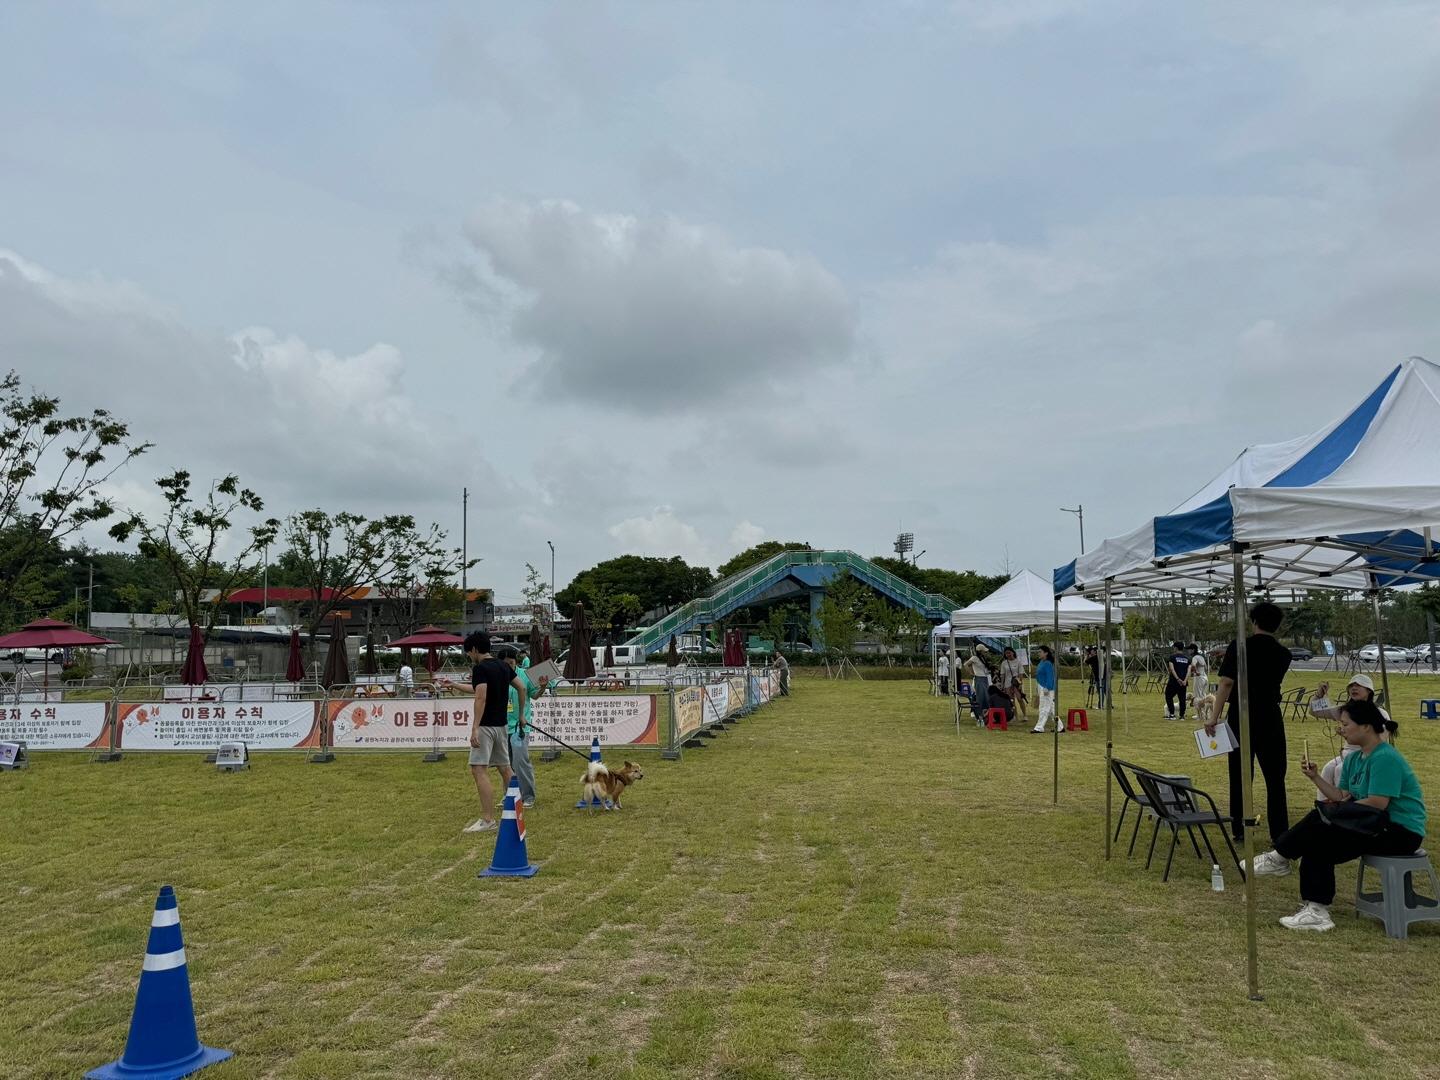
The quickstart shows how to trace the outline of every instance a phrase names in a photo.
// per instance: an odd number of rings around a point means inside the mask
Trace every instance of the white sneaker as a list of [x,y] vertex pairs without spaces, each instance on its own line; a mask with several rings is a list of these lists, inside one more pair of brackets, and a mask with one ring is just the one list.
[[493,830],[497,827],[494,822],[482,818],[464,828],[463,832],[468,833],[479,833]]
[[[1291,863],[1276,851],[1272,850],[1256,855],[1254,861],[1255,866],[1254,871],[1257,876],[1285,876],[1291,872]],[[1243,859],[1240,864],[1242,870],[1248,869]]]
[[1304,930],[1327,931],[1333,929],[1335,925],[1331,917],[1328,907],[1319,904],[1307,902],[1295,915],[1279,918],[1280,925],[1293,930]]
[[533,808],[535,805],[535,798],[526,798],[521,801],[524,808]]

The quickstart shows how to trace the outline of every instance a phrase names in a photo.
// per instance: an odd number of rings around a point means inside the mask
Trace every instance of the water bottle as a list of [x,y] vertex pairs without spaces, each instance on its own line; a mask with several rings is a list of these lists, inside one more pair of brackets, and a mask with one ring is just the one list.
[[1215,892],[1223,892],[1225,888],[1223,873],[1218,863],[1212,865],[1212,875],[1211,879],[1212,889]]

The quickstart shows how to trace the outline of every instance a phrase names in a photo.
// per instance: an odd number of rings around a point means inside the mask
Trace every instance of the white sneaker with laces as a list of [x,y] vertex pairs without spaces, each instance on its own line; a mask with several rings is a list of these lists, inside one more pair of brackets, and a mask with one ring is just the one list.
[[[1291,863],[1277,852],[1272,850],[1256,855],[1254,861],[1255,866],[1254,871],[1257,876],[1287,876],[1291,871]],[[1242,870],[1247,869],[1244,859],[1241,863]]]
[[1279,918],[1280,925],[1293,930],[1303,930],[1326,931],[1333,929],[1335,925],[1331,917],[1328,907],[1319,904],[1307,902],[1295,915]]
[[496,827],[494,822],[482,818],[464,828],[463,832],[468,833],[479,833],[489,831],[495,829]]

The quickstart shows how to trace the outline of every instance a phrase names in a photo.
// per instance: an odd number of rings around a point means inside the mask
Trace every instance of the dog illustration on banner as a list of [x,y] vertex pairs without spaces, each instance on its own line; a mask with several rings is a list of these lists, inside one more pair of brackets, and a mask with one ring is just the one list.
[[612,770],[599,761],[591,761],[582,777],[582,798],[593,814],[593,800],[600,799],[605,809],[621,809],[621,798],[628,787],[643,778],[643,772],[639,765],[626,760],[620,769]]

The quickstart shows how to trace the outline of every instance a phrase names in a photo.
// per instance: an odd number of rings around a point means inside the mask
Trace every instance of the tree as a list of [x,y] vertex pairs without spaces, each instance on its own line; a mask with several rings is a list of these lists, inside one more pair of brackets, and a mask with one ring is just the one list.
[[[407,636],[423,626],[458,621],[463,617],[463,599],[453,580],[463,567],[461,549],[445,547],[447,534],[433,523],[423,535],[408,517],[381,520],[380,545],[385,549],[374,568],[373,579],[384,600],[389,617],[401,636]],[[477,558],[464,563],[463,570],[472,569],[481,560]],[[388,574],[385,565],[388,554]]]
[[12,371],[0,383],[0,626],[11,625],[21,611],[53,603],[54,593],[31,573],[38,560],[56,555],[62,541],[86,525],[112,517],[116,507],[99,490],[122,467],[149,449],[149,444],[131,444],[128,426],[101,408],[86,416],[62,416],[59,398],[23,391],[17,374]]
[[825,650],[845,656],[852,652],[860,631],[862,614],[865,610],[870,590],[846,571],[835,577],[827,584],[825,595],[816,614],[820,638]]
[[592,609],[592,601],[607,596],[633,595],[641,606],[632,619],[650,610],[668,610],[700,595],[711,585],[713,578],[707,567],[689,567],[681,557],[661,558],[626,555],[605,561],[577,575],[568,586],[556,595],[556,602],[562,612],[570,612],[577,602],[584,602],[588,612]]
[[[206,640],[214,628],[226,596],[252,579],[259,551],[273,543],[281,522],[272,518],[249,525],[236,553],[228,556],[222,552],[235,546],[230,534],[240,513],[261,514],[264,503],[254,491],[241,487],[238,477],[233,474],[211,483],[203,504],[191,498],[191,474],[181,469],[156,481],[167,506],[163,515],[154,521],[136,512],[110,528],[110,536],[123,543],[137,533],[139,554],[161,564],[173,585],[182,611],[190,626],[202,626]],[[201,613],[206,593],[213,589],[219,592],[206,617]]]
[[764,541],[738,554],[720,566],[716,572],[718,578],[723,579],[748,569],[784,551],[795,550],[811,550],[809,543],[793,542]]
[[534,606],[542,603],[548,596],[550,592],[550,584],[543,579],[539,570],[527,562],[525,563],[526,571],[526,582],[522,589],[522,597],[528,605]]

